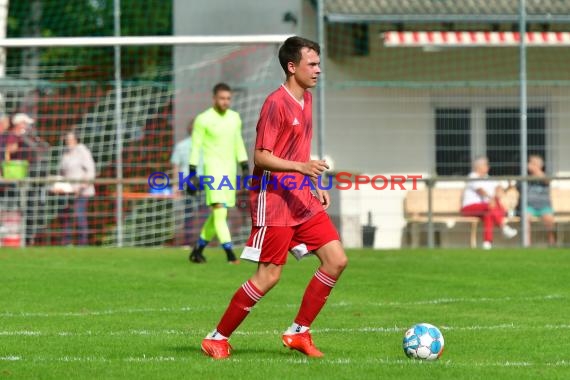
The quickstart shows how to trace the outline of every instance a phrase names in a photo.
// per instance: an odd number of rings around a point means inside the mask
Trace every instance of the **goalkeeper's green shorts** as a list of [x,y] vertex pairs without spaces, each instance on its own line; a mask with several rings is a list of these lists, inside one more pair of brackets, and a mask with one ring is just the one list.
[[224,205],[229,208],[235,206],[236,202],[236,190],[228,188],[229,187],[224,187],[220,189],[215,189],[217,188],[211,189],[207,185],[205,189],[206,199],[206,204],[209,206],[213,204],[219,203]]

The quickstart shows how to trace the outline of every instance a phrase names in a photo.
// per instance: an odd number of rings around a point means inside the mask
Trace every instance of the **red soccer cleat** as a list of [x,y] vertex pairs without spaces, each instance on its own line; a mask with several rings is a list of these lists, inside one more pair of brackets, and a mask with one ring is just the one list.
[[231,352],[232,348],[228,341],[229,340],[216,340],[204,338],[202,342],[201,347],[202,351],[207,355],[215,359],[225,359],[229,357]]
[[323,357],[324,355],[321,351],[316,348],[312,340],[311,334],[307,331],[303,333],[291,334],[284,334],[282,337],[282,341],[285,347],[287,347],[293,350],[296,350],[310,357]]

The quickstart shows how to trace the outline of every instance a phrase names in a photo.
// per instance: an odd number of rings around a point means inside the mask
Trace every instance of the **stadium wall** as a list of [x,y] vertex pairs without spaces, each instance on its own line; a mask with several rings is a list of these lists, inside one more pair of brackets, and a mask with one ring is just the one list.
[[[262,1],[250,0],[233,1],[227,0],[213,0],[205,2],[191,2],[183,0],[174,0],[174,35],[245,35],[268,34],[289,34],[298,33],[297,24],[283,20],[286,13],[300,17],[301,0],[284,2],[277,0]],[[174,49],[175,83],[176,92],[175,99],[175,137],[178,141],[184,136],[187,124],[197,113],[211,105],[211,95],[210,90],[217,81],[227,81],[231,84],[239,81],[240,77],[232,77],[233,73],[225,72],[222,67],[217,73],[210,73],[207,82],[201,83],[197,91],[203,92],[204,96],[193,97],[189,99],[186,90],[196,85],[195,80],[188,73],[187,68],[204,61],[205,57],[216,60],[211,54],[220,54],[220,59],[224,55],[219,46],[178,46]],[[282,79],[276,57],[272,58],[276,61],[272,67],[275,86],[279,84]]]

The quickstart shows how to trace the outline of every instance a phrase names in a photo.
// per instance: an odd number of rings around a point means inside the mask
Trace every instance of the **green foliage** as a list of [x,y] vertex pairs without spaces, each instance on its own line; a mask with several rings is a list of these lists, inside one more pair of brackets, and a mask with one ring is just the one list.
[[[10,1],[9,6],[7,34],[9,38],[28,37],[63,37],[114,36],[114,0],[32,0],[30,1]],[[38,57],[40,77],[43,72],[50,71],[50,67],[65,67],[64,71],[59,79],[74,80],[80,78],[84,80],[110,80],[113,76],[113,48],[59,47],[43,49],[8,49],[8,67],[14,68],[10,74],[17,75],[25,71],[22,66],[36,64],[30,57]],[[121,36],[172,35],[173,31],[172,19],[172,1],[152,0],[121,0]],[[171,47],[151,46],[147,47],[125,47],[121,49],[121,56],[124,79],[132,79],[142,76],[146,79],[155,79],[160,70],[172,68]]]

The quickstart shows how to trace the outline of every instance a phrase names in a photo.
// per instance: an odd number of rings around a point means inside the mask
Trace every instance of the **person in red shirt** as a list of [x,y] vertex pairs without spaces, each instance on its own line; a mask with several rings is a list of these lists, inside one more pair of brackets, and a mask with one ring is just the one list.
[[312,323],[322,308],[348,261],[337,231],[325,210],[330,204],[329,194],[318,186],[319,176],[329,167],[324,160],[311,160],[310,153],[312,134],[312,96],[308,89],[315,86],[320,73],[320,48],[317,43],[300,37],[291,37],[286,40],[279,50],[279,61],[286,75],[286,82],[266,98],[257,125],[257,134],[254,152],[254,169],[250,195],[252,230],[241,257],[258,263],[257,271],[235,293],[215,330],[206,336],[201,345],[202,351],[212,358],[221,359],[229,357],[231,348],[228,339],[246,317],[258,301],[275,286],[279,279],[289,251],[298,259],[312,252],[319,258],[320,265],[307,287],[298,312],[293,323],[282,336],[282,341],[285,346],[311,357],[322,357],[323,353],[314,346],[309,330]]

